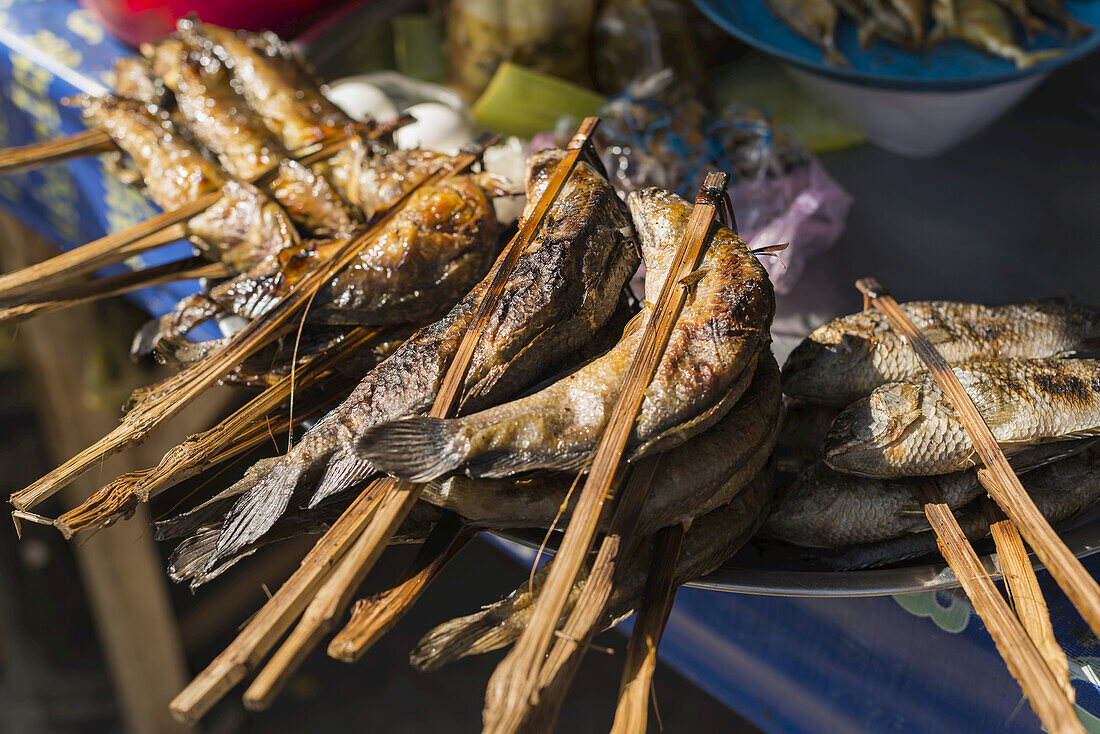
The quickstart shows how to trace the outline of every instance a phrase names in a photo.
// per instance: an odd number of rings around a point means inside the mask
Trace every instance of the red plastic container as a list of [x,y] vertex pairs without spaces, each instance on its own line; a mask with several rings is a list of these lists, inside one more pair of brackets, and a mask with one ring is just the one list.
[[172,32],[178,19],[193,12],[200,20],[228,27],[249,30],[273,30],[284,38],[289,38],[308,27],[328,12],[344,4],[347,0],[80,0],[81,4],[94,14],[111,33],[126,43],[136,47],[143,42],[155,40]]

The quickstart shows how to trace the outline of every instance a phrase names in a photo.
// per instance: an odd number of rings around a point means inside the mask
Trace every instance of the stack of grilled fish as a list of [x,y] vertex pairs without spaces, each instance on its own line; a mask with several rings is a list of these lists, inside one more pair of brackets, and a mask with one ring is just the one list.
[[[934,551],[935,542],[914,492],[919,482],[931,482],[938,488],[973,540],[989,532],[977,501],[984,492],[973,467],[981,463],[957,415],[913,351],[877,311],[866,311],[838,319],[814,331],[790,356],[783,370],[783,390],[794,400],[780,443],[781,462],[798,476],[777,492],[777,503],[763,530],[768,536],[819,551],[832,564],[843,569],[882,565]],[[950,364],[1040,510],[1055,524],[1070,519],[1100,500],[1100,447],[1092,437],[1100,436],[1100,360],[1067,357],[1100,349],[1100,307],[1060,299],[991,306],[945,302],[914,302],[901,306]]]
[[[442,318],[418,331],[363,377],[347,399],[321,420],[285,455],[259,461],[237,484],[200,507],[160,524],[161,537],[187,535],[173,557],[173,576],[197,585],[219,574],[239,558],[276,539],[323,529],[367,481],[383,472],[427,484],[423,498],[398,535],[401,540],[417,540],[446,511],[473,528],[548,528],[568,522],[576,474],[585,469],[617,398],[647,319],[685,232],[693,204],[658,188],[635,191],[623,203],[601,172],[582,161],[521,256],[491,316],[462,387],[460,417],[448,421],[424,417],[489,279],[485,279]],[[769,349],[774,296],[764,268],[735,233],[717,225],[656,376],[648,390],[627,449],[630,461],[660,454],[661,461],[637,531],[643,537],[672,524],[692,523],[676,574],[679,583],[712,571],[753,534],[765,517],[772,486],[770,459],[781,421],[779,370]],[[523,629],[539,581],[484,613],[454,621],[431,633],[413,659],[424,668],[507,644]],[[648,566],[646,540],[607,614],[608,623],[630,612],[638,602]],[[527,183],[528,201],[535,202],[563,152],[549,149],[532,157]],[[638,265],[639,251],[646,265],[645,298],[639,310],[622,293]]]

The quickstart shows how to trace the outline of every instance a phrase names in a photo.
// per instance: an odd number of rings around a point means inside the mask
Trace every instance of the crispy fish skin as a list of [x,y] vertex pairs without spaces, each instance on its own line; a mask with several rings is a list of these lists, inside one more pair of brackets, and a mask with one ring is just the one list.
[[[458,618],[437,626],[422,638],[410,655],[410,663],[421,672],[432,671],[469,655],[482,654],[508,645],[515,641],[525,629],[533,612],[534,604],[549,572],[553,560],[536,572],[532,585],[526,581],[508,596],[472,615]],[[674,575],[674,587],[711,573],[738,550],[755,533],[763,519],[771,497],[771,472],[766,470],[757,475],[731,502],[696,519],[685,535]],[[601,629],[607,629],[632,614],[640,602],[652,558],[652,541],[648,537],[640,543],[613,589],[603,616]],[[579,597],[587,576],[587,571],[575,582],[564,609],[562,620],[568,616]]]
[[[635,532],[642,536],[664,527],[685,521],[725,504],[763,469],[773,450],[781,414],[778,372],[774,359],[761,359],[752,384],[738,403],[715,425],[665,454],[653,479],[649,498],[640,516]],[[566,505],[561,522],[570,516],[579,491],[569,492],[577,477],[569,473],[555,472],[498,479],[474,479],[460,474],[426,486],[423,496],[426,501],[457,513],[470,525],[480,527],[549,527]]]
[[834,39],[836,25],[839,19],[838,9],[831,2],[815,0],[767,0],[766,4],[775,15],[797,33],[825,51],[827,62],[837,66],[850,66],[849,62],[836,48]]
[[108,134],[117,145],[131,157],[142,174],[148,195],[164,210],[176,209],[206,194],[216,191],[224,182],[224,176],[218,165],[204,156],[198,149],[183,138],[170,123],[166,113],[138,102],[109,95],[95,97],[85,96],[79,98],[84,119]]
[[115,79],[115,91],[118,96],[140,101],[148,105],[164,107],[171,102],[171,94],[162,80],[155,74],[151,61],[139,56],[126,56],[118,59],[114,64],[112,69]]
[[[638,252],[625,207],[605,178],[584,162],[571,175],[544,222],[520,256],[473,355],[462,393],[463,409],[476,409],[506,398],[537,377],[540,371],[581,347],[612,316],[622,288],[638,265]],[[417,332],[392,355],[367,374],[345,402],[318,423],[242,497],[227,518],[213,562],[261,536],[283,512],[297,487],[312,492],[312,505],[372,473],[372,466],[344,449],[372,425],[429,409],[461,338],[471,326],[477,306],[490,283],[487,276],[445,316]],[[562,151],[547,151],[535,156],[535,170],[561,159]]]
[[[1058,356],[1100,347],[1100,307],[1074,303],[1062,298],[991,306],[943,301],[905,303],[901,307],[949,363],[1011,358],[1024,359]],[[784,393],[809,402],[843,407],[863,397],[882,384],[914,378],[925,371],[915,352],[876,309],[841,317],[815,330],[792,352],[783,369]]]
[[[1100,450],[1095,447],[1021,476],[1021,482],[1041,513],[1053,525],[1066,522],[1097,503],[1100,498]],[[909,534],[879,542],[854,545],[835,555],[823,559],[834,569],[847,570],[885,566],[937,551],[934,533],[922,532]],[[989,523],[980,505],[972,504],[963,508],[957,513],[959,522],[968,538],[975,541],[989,536]]]
[[280,252],[297,246],[300,241],[297,231],[284,208],[253,186],[231,180],[223,185],[220,199],[209,208],[189,220],[186,224],[187,232],[210,259],[226,263],[239,273],[244,273]]
[[[864,476],[891,477],[943,474],[974,466],[979,459],[953,407],[941,392],[930,374],[915,381],[892,383],[879,388],[841,413],[826,437],[823,449],[826,464],[840,471]],[[1028,446],[1047,441],[1100,435],[1100,361],[1044,359],[979,362],[953,367],[954,372],[1005,453],[1015,453]]]
[[[884,479],[851,476],[832,470],[821,462],[800,473],[787,487],[778,489],[772,511],[762,530],[768,536],[804,547],[831,548],[882,541],[908,533],[929,530],[921,504],[916,498],[920,482],[931,482],[937,487],[949,506],[956,510],[984,493],[974,469],[937,476]],[[1091,440],[1059,442],[1036,446],[1013,456],[1009,461],[1015,471],[1022,474],[1081,453],[1095,443]]]
[[438,168],[445,164],[450,157],[425,149],[395,151],[377,159],[371,156],[362,146],[344,148],[325,162],[319,165],[344,199],[360,209],[365,219],[369,221],[379,210],[395,201],[407,191],[422,183]]
[[254,34],[183,20],[180,24],[180,35],[188,45],[207,48],[217,55],[232,71],[234,83],[249,105],[289,150],[295,150],[332,136],[343,134],[346,129],[355,127],[354,121],[324,97],[318,83],[286,44],[272,34]]
[[[357,448],[361,456],[383,470],[407,479],[428,481],[460,468],[472,477],[499,477],[536,469],[579,469],[593,451],[618,395],[644,330],[639,328],[601,357],[563,379],[527,397],[457,419],[409,418],[364,432]],[[720,418],[739,398],[751,379],[751,366],[770,342],[769,331],[774,309],[774,294],[764,268],[735,233],[716,224],[692,293],[675,326],[667,348],[645,395],[627,446],[633,457],[674,447]],[[644,314],[649,314],[684,232],[692,205],[674,194],[655,189],[632,192],[627,199],[642,243],[648,273]]]

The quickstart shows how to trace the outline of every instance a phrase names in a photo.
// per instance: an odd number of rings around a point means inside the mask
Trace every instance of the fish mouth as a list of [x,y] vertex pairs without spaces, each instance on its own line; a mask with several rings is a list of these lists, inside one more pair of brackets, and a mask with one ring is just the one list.
[[904,440],[917,424],[921,413],[918,404],[907,405],[899,411],[898,400],[911,400],[913,391],[910,386],[897,384],[902,388],[897,395],[893,391],[881,389],[845,409],[836,419],[823,440],[822,452],[826,465],[838,471],[859,476],[875,477],[873,467],[882,465],[885,455]]

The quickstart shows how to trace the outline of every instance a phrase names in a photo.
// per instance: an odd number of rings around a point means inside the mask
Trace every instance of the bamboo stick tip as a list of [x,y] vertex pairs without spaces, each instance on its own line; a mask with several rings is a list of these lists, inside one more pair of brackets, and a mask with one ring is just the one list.
[[863,294],[869,298],[876,299],[890,294],[874,277],[866,277],[856,281],[856,288]]
[[327,649],[328,656],[339,661],[346,663],[354,663],[358,660],[357,647],[351,639],[342,639],[338,636],[332,640]]

